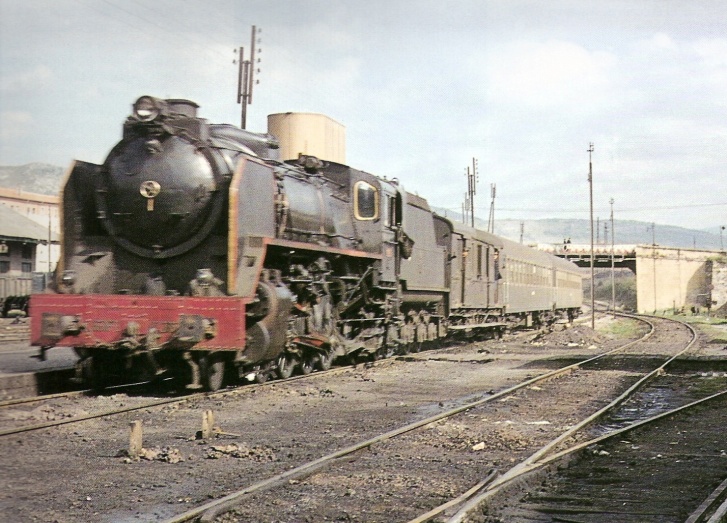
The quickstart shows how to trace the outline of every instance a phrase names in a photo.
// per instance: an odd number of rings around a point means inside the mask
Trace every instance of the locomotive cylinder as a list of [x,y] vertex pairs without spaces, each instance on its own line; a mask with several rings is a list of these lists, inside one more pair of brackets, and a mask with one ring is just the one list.
[[275,357],[282,350],[286,342],[287,324],[290,311],[294,301],[294,297],[287,287],[280,285],[275,285],[269,281],[261,281],[258,286],[257,293],[257,301],[250,305],[247,313],[249,318],[258,319],[261,315],[262,318],[247,329],[246,347],[242,357],[248,361],[261,361]]

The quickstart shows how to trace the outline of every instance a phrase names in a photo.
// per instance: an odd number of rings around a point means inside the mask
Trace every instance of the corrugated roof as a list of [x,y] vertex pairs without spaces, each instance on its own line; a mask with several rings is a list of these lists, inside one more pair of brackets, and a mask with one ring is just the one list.
[[[8,239],[48,241],[48,229],[21,214],[4,204],[0,204],[0,238]],[[51,233],[51,242],[59,242],[59,236],[55,233]]]

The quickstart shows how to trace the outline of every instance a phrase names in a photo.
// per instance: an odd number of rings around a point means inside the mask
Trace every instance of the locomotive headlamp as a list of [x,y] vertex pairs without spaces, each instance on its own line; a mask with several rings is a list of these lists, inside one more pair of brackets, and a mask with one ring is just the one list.
[[155,99],[149,96],[141,96],[135,103],[133,107],[135,117],[141,121],[153,121],[158,117],[161,111],[159,105]]

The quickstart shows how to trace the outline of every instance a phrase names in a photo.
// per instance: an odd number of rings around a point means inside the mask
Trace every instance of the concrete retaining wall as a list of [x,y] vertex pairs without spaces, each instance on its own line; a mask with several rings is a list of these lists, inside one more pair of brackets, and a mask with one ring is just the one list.
[[637,306],[639,312],[646,313],[674,308],[672,307],[689,309],[693,306],[704,310],[710,302],[713,311],[724,309],[727,304],[727,258],[721,252],[671,248],[656,246],[640,246],[636,248]]

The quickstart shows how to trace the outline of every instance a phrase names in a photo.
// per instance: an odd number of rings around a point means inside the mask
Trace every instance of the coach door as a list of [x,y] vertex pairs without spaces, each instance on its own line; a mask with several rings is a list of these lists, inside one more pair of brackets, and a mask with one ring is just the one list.
[[492,261],[492,246],[486,244],[484,247],[484,260],[483,260],[485,271],[484,277],[486,284],[485,290],[486,296],[486,307],[491,307],[494,302],[494,284],[492,276],[493,272]]
[[465,306],[467,281],[467,258],[468,254],[467,241],[464,236],[460,235],[457,244],[457,251],[456,255],[459,259],[459,268],[460,290],[460,302],[461,306]]
[[488,269],[491,271],[488,280],[489,284],[488,289],[489,305],[494,307],[499,306],[500,303],[502,290],[500,289],[502,277],[500,272],[501,262],[499,249],[493,246],[488,246]]

